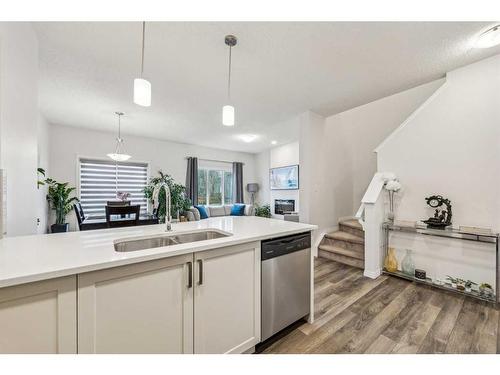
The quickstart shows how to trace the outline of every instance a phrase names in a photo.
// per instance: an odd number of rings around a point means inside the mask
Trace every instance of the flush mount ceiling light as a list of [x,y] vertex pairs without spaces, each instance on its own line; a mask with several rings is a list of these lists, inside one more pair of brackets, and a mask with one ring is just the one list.
[[118,117],[118,135],[116,139],[116,144],[115,151],[116,152],[107,154],[107,156],[113,160],[118,161],[124,161],[129,160],[131,156],[127,154],[121,152],[123,147],[123,140],[121,137],[121,116],[125,115],[124,114],[123,112],[115,112],[115,113]]
[[228,126],[234,126],[235,122],[235,111],[234,107],[230,104],[231,102],[230,90],[231,88],[231,71],[232,53],[232,49],[237,43],[237,38],[232,35],[225,35],[225,43],[229,48],[229,54],[228,75],[227,98],[228,104],[224,105],[222,111],[222,121],[223,125]]
[[258,138],[258,136],[254,134],[240,134],[242,135],[238,135],[238,138],[246,143],[248,143],[252,142]]
[[477,40],[475,42],[475,48],[489,48],[494,46],[500,44],[500,24],[499,24],[487,30],[478,36]]
[[134,95],[133,99],[136,104],[147,107],[151,106],[151,83],[147,80],[143,78],[144,64],[145,35],[145,21],[142,24],[142,42],[141,65],[141,74],[140,78],[134,79]]
[[276,145],[277,143],[277,141],[276,140],[272,140],[271,143],[271,145]]

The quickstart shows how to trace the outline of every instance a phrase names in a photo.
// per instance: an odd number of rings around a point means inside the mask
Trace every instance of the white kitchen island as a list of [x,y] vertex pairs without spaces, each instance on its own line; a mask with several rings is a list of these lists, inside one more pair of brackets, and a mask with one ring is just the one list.
[[260,240],[315,230],[316,226],[256,217],[227,217],[208,218],[197,222],[175,223],[169,235],[211,229],[225,233],[226,237],[127,252],[115,252],[114,244],[125,239],[141,238],[166,234],[164,225],[160,225],[5,238],[0,243],[0,353],[239,353],[250,351],[260,340]]

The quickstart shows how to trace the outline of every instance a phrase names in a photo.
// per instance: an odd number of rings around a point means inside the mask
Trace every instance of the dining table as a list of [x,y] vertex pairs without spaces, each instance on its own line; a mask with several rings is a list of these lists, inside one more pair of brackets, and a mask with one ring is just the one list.
[[[105,217],[99,216],[101,217],[94,217],[90,215],[84,219],[81,225],[80,230],[91,230],[108,228],[107,222]],[[141,214],[139,217],[139,221],[138,225],[150,225],[159,224],[159,220],[157,216],[152,214]],[[113,221],[127,220],[127,217],[122,217],[119,215],[113,215]],[[123,216],[128,216],[127,214]]]

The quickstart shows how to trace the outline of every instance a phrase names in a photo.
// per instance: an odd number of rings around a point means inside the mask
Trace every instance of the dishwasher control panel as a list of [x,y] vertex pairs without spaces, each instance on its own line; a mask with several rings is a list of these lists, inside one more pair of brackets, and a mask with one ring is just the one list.
[[310,248],[311,246],[311,232],[304,233],[266,240],[262,241],[261,250],[261,259],[262,261],[297,251]]

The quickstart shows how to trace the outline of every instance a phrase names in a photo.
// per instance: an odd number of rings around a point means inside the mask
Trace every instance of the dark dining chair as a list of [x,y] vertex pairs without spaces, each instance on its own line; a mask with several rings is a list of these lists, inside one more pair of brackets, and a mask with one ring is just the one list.
[[[132,205],[128,206],[105,206],[107,228],[123,227],[132,226],[137,226],[139,222],[140,212],[140,205]],[[111,220],[111,215],[118,215],[122,218],[115,220]],[[134,215],[133,217],[123,218],[127,215]]]
[[84,212],[82,206],[80,202],[78,202],[73,205],[74,210],[76,214],[79,230],[83,230],[82,223],[84,222],[85,218]]

